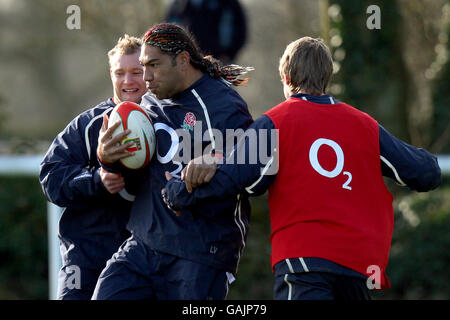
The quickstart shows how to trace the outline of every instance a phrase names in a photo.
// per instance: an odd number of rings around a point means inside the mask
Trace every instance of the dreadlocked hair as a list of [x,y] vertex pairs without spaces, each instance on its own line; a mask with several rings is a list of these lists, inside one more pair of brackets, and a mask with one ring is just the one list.
[[241,76],[255,69],[251,67],[244,67],[234,64],[223,66],[221,62],[211,56],[203,56],[203,55],[191,33],[176,24],[162,23],[153,27],[146,32],[142,39],[144,43],[157,47],[162,51],[174,57],[184,51],[188,52],[190,56],[190,62],[193,67],[200,70],[204,73],[208,74],[213,78],[219,79],[221,78],[232,85],[239,86],[248,82],[248,78],[241,78]]

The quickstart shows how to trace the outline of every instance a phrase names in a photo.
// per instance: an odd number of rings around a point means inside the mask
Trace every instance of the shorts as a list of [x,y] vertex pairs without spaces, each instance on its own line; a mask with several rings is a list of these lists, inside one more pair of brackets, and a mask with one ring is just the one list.
[[302,272],[300,273],[289,273],[277,275],[275,279],[274,292],[274,298],[277,300],[371,300],[366,283],[364,279],[358,277],[348,276],[324,272]]
[[131,236],[120,248],[107,263],[98,280],[92,299],[97,300],[140,300],[145,299],[168,300],[224,300],[228,292],[228,281],[226,271],[164,253],[153,250],[146,245],[138,238]]

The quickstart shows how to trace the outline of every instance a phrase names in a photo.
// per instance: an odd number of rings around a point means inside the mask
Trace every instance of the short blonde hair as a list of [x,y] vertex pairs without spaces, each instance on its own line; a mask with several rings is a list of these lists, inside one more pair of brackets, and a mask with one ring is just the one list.
[[290,81],[289,86],[293,93],[297,93],[301,91],[311,94],[320,95],[325,93],[333,71],[333,63],[331,54],[328,48],[320,38],[316,39],[309,37],[303,37],[291,43],[286,47],[283,55],[280,60],[279,69],[281,79],[283,83],[287,75]]
[[126,55],[133,54],[141,50],[142,42],[140,38],[130,36],[126,33],[123,37],[119,38],[119,39],[115,47],[111,49],[108,53],[109,63],[111,67],[111,63],[112,57],[116,55],[114,54]]

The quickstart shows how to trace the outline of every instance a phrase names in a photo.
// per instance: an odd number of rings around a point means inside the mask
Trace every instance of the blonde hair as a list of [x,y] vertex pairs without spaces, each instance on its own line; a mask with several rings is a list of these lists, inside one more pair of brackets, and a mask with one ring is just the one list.
[[112,57],[116,55],[116,54],[125,55],[133,54],[141,50],[142,43],[141,39],[134,37],[130,36],[126,33],[124,36],[120,38],[114,48],[111,49],[108,53],[109,63],[111,67],[111,63]]
[[325,93],[333,71],[333,63],[331,54],[328,48],[320,38],[316,39],[309,37],[303,37],[291,43],[286,47],[283,55],[280,60],[279,69],[281,80],[284,83],[286,76],[289,78],[289,86],[293,93],[297,93],[301,91],[311,94],[320,95]]

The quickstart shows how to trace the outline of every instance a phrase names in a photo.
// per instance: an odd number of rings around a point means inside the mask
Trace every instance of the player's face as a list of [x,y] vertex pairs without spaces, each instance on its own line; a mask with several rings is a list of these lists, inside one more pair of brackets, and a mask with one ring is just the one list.
[[145,82],[143,79],[143,68],[139,62],[139,51],[135,53],[126,55],[116,54],[111,60],[111,68],[110,70],[111,78],[114,90],[114,102],[117,104],[124,101],[130,101],[136,103],[140,103],[142,95],[146,92]]
[[163,52],[157,47],[149,45],[144,45],[141,49],[140,61],[144,68],[144,79],[149,90],[159,99],[163,99],[170,98],[183,90],[183,75],[180,71],[175,59],[171,56]]

